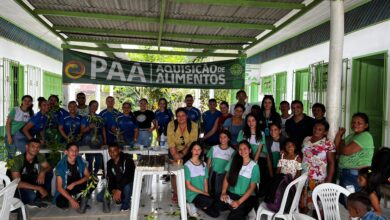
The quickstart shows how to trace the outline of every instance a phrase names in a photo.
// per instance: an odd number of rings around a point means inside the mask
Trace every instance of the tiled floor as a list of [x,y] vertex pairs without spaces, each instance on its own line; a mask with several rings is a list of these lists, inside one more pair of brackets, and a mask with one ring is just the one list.
[[[55,205],[50,204],[48,209],[36,209],[28,208],[28,219],[33,220],[107,220],[129,220],[129,212],[120,212],[119,210],[120,206],[112,205],[111,209],[111,213],[102,213],[102,204],[97,202],[95,199],[95,195],[93,195],[92,199],[89,203],[92,207],[84,214],[80,214],[74,210],[71,209],[67,210],[58,209]],[[172,205],[170,197],[170,184],[163,184],[160,180],[158,183],[154,180],[153,192],[151,196],[142,193],[138,218],[139,220],[147,219],[147,217],[153,210],[157,209],[159,216],[158,220],[180,219],[180,214],[176,215],[172,215],[175,211],[179,214],[179,209],[177,205]],[[341,207],[341,219],[349,219],[346,210]],[[197,219],[204,219],[202,220],[212,219],[205,215],[204,213],[200,212],[200,217]],[[229,212],[222,212],[218,219],[225,219]],[[383,209],[385,216],[390,216],[390,209]],[[16,219],[16,215],[12,214],[10,219]],[[254,219],[254,212],[253,212],[250,219]]]

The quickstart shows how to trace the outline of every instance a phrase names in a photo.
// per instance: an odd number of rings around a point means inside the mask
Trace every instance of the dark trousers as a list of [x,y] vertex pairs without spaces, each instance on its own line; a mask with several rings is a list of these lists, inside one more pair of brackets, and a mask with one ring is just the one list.
[[195,206],[196,208],[204,210],[204,209],[208,209],[212,207],[214,203],[214,199],[211,197],[200,194],[198,194],[194,199],[192,202]]
[[97,174],[100,168],[103,169],[103,158],[101,154],[86,154],[86,159],[88,162],[88,168],[91,173],[93,172],[94,175],[98,175]]
[[[131,182],[125,186],[122,191],[121,196],[121,202],[122,206],[126,208],[130,208],[130,203],[132,194],[133,182]],[[98,202],[103,202],[104,196],[104,189],[98,193],[97,198]]]
[[223,183],[225,175],[225,173],[221,174],[219,174],[213,171],[212,170],[210,175],[209,182],[209,194],[215,199],[219,201],[222,190]]
[[[15,193],[15,197],[20,198],[24,204],[29,204],[36,201],[40,199],[41,195],[38,191],[33,190],[29,189],[17,189]],[[53,172],[51,170],[50,172],[46,172],[45,179],[45,181],[43,185],[35,184],[42,187],[48,192],[48,196],[50,196],[51,190],[51,181],[53,176]]]
[[[230,209],[231,211],[228,216],[227,219],[228,220],[246,220],[246,218],[251,210],[254,208],[257,203],[257,198],[254,196],[250,196],[248,199],[243,202],[240,206],[235,209],[232,208],[226,203],[221,202],[220,204],[220,208],[222,211],[225,210]],[[231,200],[238,200],[242,197],[240,195],[234,194],[230,192],[228,192],[228,194]]]
[[[69,200],[62,195],[61,193],[56,199],[56,206],[60,208],[69,208]],[[72,197],[75,196],[81,192],[82,190],[86,189],[87,184],[85,183],[83,184],[77,185],[71,190],[65,189]],[[80,201],[81,197],[77,199]]]
[[260,170],[261,175],[260,176],[260,182],[258,192],[257,196],[258,195],[259,197],[263,197],[265,192],[265,190],[271,178],[270,177],[269,171],[268,168],[267,159],[263,157],[260,157],[258,161],[258,163]]

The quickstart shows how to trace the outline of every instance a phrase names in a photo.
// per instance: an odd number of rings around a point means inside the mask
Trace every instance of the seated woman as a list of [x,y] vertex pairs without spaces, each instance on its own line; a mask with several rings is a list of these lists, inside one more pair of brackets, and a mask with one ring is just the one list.
[[79,154],[79,145],[71,143],[66,146],[65,155],[62,159],[57,165],[55,170],[56,180],[56,190],[54,198],[54,202],[57,207],[65,209],[70,206],[75,209],[77,209],[80,207],[79,203],[81,198],[75,198],[79,193],[86,189],[88,180],[90,175],[86,163]]
[[[172,121],[168,124],[168,132],[167,130],[168,138],[168,145],[169,149],[168,156],[173,162],[182,161],[186,162],[189,158],[189,152],[190,144],[198,139],[198,127],[196,123],[189,120],[187,116],[186,110],[183,108],[178,108],[176,111],[176,120]],[[172,201],[176,203],[177,202],[176,181],[175,176],[172,176],[171,182],[172,184],[172,188],[173,192]]]
[[206,163],[202,159],[202,153],[203,149],[198,142],[193,142],[190,146],[190,153],[191,157],[185,164],[184,168],[185,174],[186,194],[187,202],[194,204],[196,208],[200,209],[204,212],[211,217],[215,218],[219,216],[219,212],[214,207],[214,199],[210,195],[208,191],[208,171]]
[[227,218],[228,220],[233,219],[245,219],[248,214],[254,207],[256,203],[255,191],[257,183],[259,183],[260,179],[260,174],[258,165],[252,160],[252,156],[251,147],[248,141],[244,140],[238,144],[238,154],[236,154],[231,162],[230,161],[226,168],[227,173],[224,180],[222,192],[220,200],[226,203],[221,205],[221,210],[225,210],[229,208],[232,208]]
[[[24,126],[22,129],[23,134],[25,135],[27,140],[31,140],[32,138],[36,138],[40,140],[42,144],[44,141],[43,139],[44,135],[45,127],[47,120],[47,114],[49,109],[49,105],[47,101],[44,99],[40,99],[39,104],[40,111],[33,116],[31,118]],[[25,153],[25,148],[21,148],[19,149],[23,151],[21,153]]]

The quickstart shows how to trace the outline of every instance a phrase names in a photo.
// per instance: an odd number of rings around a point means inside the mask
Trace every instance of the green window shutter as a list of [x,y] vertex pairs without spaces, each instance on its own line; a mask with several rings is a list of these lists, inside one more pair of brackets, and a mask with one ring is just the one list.
[[263,95],[272,95],[273,93],[273,76],[266,76],[268,77],[263,77],[262,80],[262,88],[261,88]]
[[283,72],[275,74],[276,75],[276,79],[275,98],[275,106],[278,112],[279,110],[280,102],[286,100],[287,96],[287,72]]
[[250,89],[250,103],[257,103],[259,101],[258,98],[259,93],[258,88],[258,84],[254,82],[252,84],[251,82]]
[[47,98],[51,95],[58,95],[61,103],[63,98],[62,91],[62,79],[61,75],[56,74],[46,71],[44,71],[43,74],[43,95],[46,99]]
[[311,111],[309,111],[310,106],[309,99],[309,69],[304,69],[300,70],[297,70],[295,74],[295,99],[299,100],[303,103],[304,109],[304,113],[306,114]]
[[21,102],[21,98],[25,95],[24,88],[25,76],[24,71],[24,67],[23,65],[19,65],[18,69],[19,67],[18,74],[19,74],[18,79],[18,98],[19,102]]

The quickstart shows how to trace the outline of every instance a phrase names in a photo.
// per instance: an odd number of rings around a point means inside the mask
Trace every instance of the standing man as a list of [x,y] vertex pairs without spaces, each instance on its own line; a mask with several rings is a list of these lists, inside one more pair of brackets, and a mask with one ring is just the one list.
[[39,153],[41,144],[38,139],[33,138],[28,141],[26,148],[26,152],[15,157],[14,159],[14,163],[10,169],[11,173],[12,179],[20,178],[21,180],[18,185],[19,193],[16,193],[23,203],[33,207],[44,208],[49,206],[41,201],[41,198],[44,198],[48,196],[48,192],[50,192],[51,179],[52,175],[51,168],[49,164],[43,155]]
[[244,106],[245,108],[245,110],[242,116],[243,118],[247,117],[245,116],[250,113],[252,108],[251,104],[250,104],[246,102],[247,98],[247,95],[245,91],[243,90],[239,90],[236,94],[236,98],[238,102],[237,103],[230,106],[230,111],[228,111],[232,114],[234,114],[235,105],[238,104],[240,104]]
[[[210,99],[208,103],[209,108],[210,109],[202,114],[203,128],[204,134],[206,134],[212,130],[214,126],[215,122],[222,114],[221,112],[216,109],[217,105],[217,101],[214,99]],[[219,132],[215,132],[214,134],[206,139],[204,139],[205,143],[210,147],[215,145],[219,143]]]
[[314,124],[315,124],[315,120],[312,118],[303,113],[303,104],[302,102],[298,100],[294,100],[291,104],[292,114],[293,112],[293,117],[292,117],[286,121],[286,131],[288,135],[291,139],[295,141],[296,147],[298,152],[301,152],[302,146],[303,141],[305,137],[310,136],[312,136]]
[[110,145],[111,144],[116,142],[116,138],[115,135],[111,129],[113,125],[115,125],[117,117],[121,114],[120,113],[117,109],[114,108],[115,102],[115,101],[114,97],[110,96],[109,95],[106,99],[106,106],[107,108],[101,111],[99,114],[104,120],[105,131],[106,135],[106,144]]
[[[131,155],[122,152],[120,147],[117,144],[109,145],[108,152],[111,158],[107,163],[107,173],[108,189],[112,196],[112,198],[117,204],[119,203],[121,204],[120,211],[128,211],[130,207],[130,202],[132,194],[133,182],[134,177],[135,165]],[[104,188],[97,196],[97,200],[100,202],[103,202],[104,196]]]
[[199,109],[195,107],[193,107],[194,98],[193,97],[191,94],[187,94],[185,97],[186,108],[185,108],[187,113],[187,117],[192,121],[196,123],[197,123],[198,127],[200,125],[201,115],[201,113]]
[[85,93],[81,92],[76,95],[77,107],[77,114],[83,117],[87,116],[89,113],[89,109],[87,105],[86,104],[86,97]]

